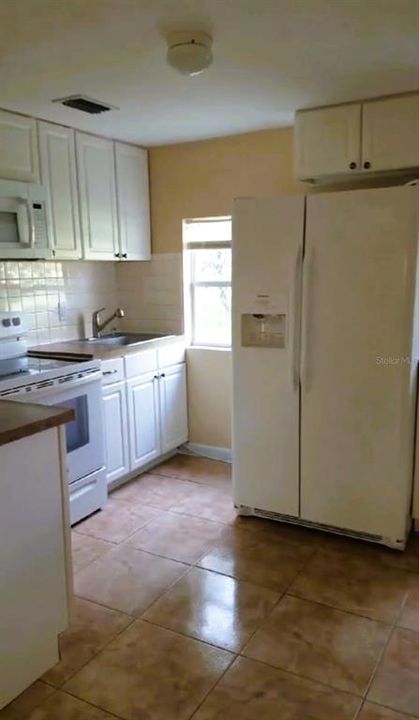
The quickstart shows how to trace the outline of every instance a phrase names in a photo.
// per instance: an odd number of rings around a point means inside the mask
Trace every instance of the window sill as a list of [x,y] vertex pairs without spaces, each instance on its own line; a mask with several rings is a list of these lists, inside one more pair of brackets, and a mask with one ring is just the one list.
[[193,350],[201,351],[203,350],[207,351],[224,352],[228,352],[230,353],[232,349],[231,346],[225,346],[203,345],[199,345],[193,344],[195,345],[188,345],[187,348],[188,351],[195,351]]

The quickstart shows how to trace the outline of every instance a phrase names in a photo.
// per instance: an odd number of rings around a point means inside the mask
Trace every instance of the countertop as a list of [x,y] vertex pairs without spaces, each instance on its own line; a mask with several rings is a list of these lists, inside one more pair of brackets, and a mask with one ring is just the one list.
[[110,358],[121,357],[144,350],[161,347],[172,343],[185,341],[184,335],[169,335],[164,337],[142,342],[137,344],[121,346],[114,346],[98,342],[93,343],[81,341],[67,341],[51,343],[30,347],[29,350],[31,354],[39,356],[53,356],[59,358],[65,358],[70,357],[82,360],[98,359],[102,360]]
[[74,410],[66,408],[41,406],[37,404],[4,400],[0,400],[0,446],[63,424],[73,420],[74,416]]

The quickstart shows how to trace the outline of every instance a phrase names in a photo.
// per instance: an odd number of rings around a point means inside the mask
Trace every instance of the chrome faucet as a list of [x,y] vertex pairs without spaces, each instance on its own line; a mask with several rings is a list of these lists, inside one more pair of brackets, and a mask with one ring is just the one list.
[[117,308],[112,315],[102,322],[100,320],[100,313],[106,308],[101,308],[93,312],[92,317],[92,329],[93,337],[98,338],[106,326],[115,318],[123,318],[125,314],[123,309]]

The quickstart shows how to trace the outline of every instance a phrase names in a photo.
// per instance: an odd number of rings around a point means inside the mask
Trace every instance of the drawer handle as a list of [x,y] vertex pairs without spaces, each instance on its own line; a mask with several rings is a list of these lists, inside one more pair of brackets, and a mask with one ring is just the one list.
[[161,377],[165,377],[165,373],[161,373],[160,376]]
[[116,369],[112,369],[114,370],[103,371],[102,374],[104,376],[108,376],[114,374],[115,374],[119,371]]

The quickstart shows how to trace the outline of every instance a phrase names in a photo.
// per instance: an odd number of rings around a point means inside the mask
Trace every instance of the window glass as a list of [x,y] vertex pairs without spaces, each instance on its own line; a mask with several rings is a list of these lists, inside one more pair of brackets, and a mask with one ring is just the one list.
[[[184,221],[184,287],[185,309],[185,326],[189,331],[192,344],[208,346],[223,346],[227,347],[231,345],[231,219],[222,217]],[[218,243],[211,248],[211,243]]]
[[218,249],[216,250],[192,250],[194,267],[193,270],[194,282],[219,281],[231,282],[231,249]]
[[231,241],[231,218],[214,219],[186,221],[184,223],[184,243],[199,242],[210,242]]
[[208,345],[216,345],[227,346],[231,345],[231,287],[197,286],[194,290],[193,333],[193,344]]

